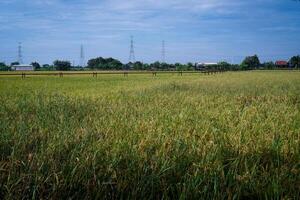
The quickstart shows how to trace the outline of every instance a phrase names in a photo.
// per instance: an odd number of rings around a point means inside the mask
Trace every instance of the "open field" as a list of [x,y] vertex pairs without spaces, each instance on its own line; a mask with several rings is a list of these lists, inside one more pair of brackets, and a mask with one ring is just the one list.
[[69,197],[76,199],[89,198],[112,199],[121,198],[128,199],[178,199],[232,199],[236,198],[289,199],[298,199],[300,195],[300,72],[270,71],[266,72],[254,71],[252,72],[230,72],[208,76],[200,74],[186,74],[182,76],[165,74],[154,77],[150,75],[130,75],[126,77],[119,75],[107,75],[96,78],[86,76],[46,77],[29,77],[22,80],[20,77],[0,77],[0,199],[22,198],[65,199]]

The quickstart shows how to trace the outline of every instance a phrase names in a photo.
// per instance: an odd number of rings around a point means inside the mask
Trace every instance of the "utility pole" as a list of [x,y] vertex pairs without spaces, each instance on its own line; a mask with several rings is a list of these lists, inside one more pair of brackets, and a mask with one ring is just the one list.
[[18,60],[19,64],[22,64],[23,63],[22,54],[22,46],[21,42],[19,42],[18,49]]
[[134,45],[133,37],[134,36],[131,36],[130,49],[129,62],[134,63],[135,61]]
[[80,50],[80,65],[81,67],[85,67],[85,58],[83,45],[81,45]]

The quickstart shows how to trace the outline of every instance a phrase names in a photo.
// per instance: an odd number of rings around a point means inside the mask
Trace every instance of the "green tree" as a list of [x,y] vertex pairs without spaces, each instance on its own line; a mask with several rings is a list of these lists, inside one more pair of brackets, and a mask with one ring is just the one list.
[[187,70],[194,70],[195,69],[195,65],[194,67],[193,63],[189,62],[188,64],[187,62]]
[[152,70],[160,70],[161,69],[161,65],[160,62],[156,61],[156,62],[150,64],[151,71]]
[[250,64],[242,63],[241,62],[240,69],[241,70],[247,70],[251,69],[249,65]]
[[40,70],[47,71],[54,70],[54,66],[52,64],[52,66],[48,64],[43,64]]
[[92,69],[107,70],[121,70],[123,68],[123,64],[118,60],[113,58],[107,58],[97,57],[99,58],[90,59],[88,62],[88,68]]
[[142,62],[138,61],[133,64],[133,69],[136,70],[143,70],[143,66],[144,66]]
[[290,58],[289,63],[292,67],[296,68],[300,68],[300,55],[296,55],[298,56],[294,56]]
[[57,60],[53,62],[54,66],[55,66],[56,70],[67,71],[71,69],[71,62],[67,61],[63,61]]
[[11,66],[15,65],[19,65],[21,63],[17,62],[13,62],[12,61]]
[[173,70],[172,71],[176,70],[175,64],[169,64],[169,70]]
[[264,70],[265,69],[274,69],[275,67],[275,66],[274,62],[271,61],[263,63]]
[[118,60],[114,59],[111,63],[112,66],[114,66],[114,69],[118,70],[122,70],[123,66],[123,63]]
[[230,68],[229,70],[236,71],[241,70],[241,66],[238,64],[232,64],[231,63]]
[[39,63],[37,62],[32,62],[31,65],[33,66],[35,70],[39,70],[41,67]]
[[225,61],[222,61],[218,63],[219,68],[225,70],[229,70],[231,66],[231,64]]
[[163,70],[169,70],[170,67],[168,66],[170,65],[164,62],[162,63],[160,63],[160,69]]
[[3,62],[0,62],[0,71],[10,71],[8,70],[12,69]]
[[175,69],[178,71],[182,71],[186,70],[186,66],[180,63],[175,63]]
[[150,65],[147,63],[143,63],[143,70],[150,70]]
[[4,62],[0,62],[0,67],[6,67],[6,64]]
[[246,70],[252,69],[256,69],[260,66],[260,62],[258,56],[256,55],[252,56],[247,56],[243,61],[241,65],[241,69]]

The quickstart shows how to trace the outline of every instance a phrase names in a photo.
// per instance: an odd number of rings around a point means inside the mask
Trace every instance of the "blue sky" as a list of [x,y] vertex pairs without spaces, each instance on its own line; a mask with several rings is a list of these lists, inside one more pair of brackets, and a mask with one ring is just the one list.
[[293,55],[300,54],[300,1],[291,0],[166,0],[20,0],[0,0],[0,60],[9,63],[17,59],[17,51],[18,41],[22,42],[24,63],[35,61],[42,63],[51,63],[56,59],[69,60],[78,64],[81,44],[85,45],[85,60],[98,56],[107,57],[114,57],[128,63],[130,40],[130,35],[134,36],[136,60],[147,62],[161,60],[161,42],[165,39],[166,49],[166,61],[171,63],[178,62],[195,62],[199,61],[214,62],[222,60],[238,63],[247,55],[259,54],[261,61],[281,59],[287,59]]

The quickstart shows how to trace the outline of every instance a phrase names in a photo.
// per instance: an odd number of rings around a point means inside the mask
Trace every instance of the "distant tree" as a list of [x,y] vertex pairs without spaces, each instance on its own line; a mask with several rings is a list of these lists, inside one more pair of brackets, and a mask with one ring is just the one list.
[[243,63],[240,64],[240,70],[248,70],[252,68],[247,64],[243,62]]
[[0,71],[10,71],[8,70],[12,69],[3,62],[0,62]]
[[111,67],[112,65],[114,69],[118,70],[122,70],[123,64],[123,63],[116,59],[115,59],[110,63],[111,65]]
[[51,66],[48,64],[44,64],[43,63],[42,68],[46,70],[46,69],[50,69]]
[[92,59],[91,58],[88,62],[88,67],[92,69],[105,69],[104,66],[106,63],[104,58],[100,57]]
[[181,63],[175,63],[175,68],[177,71],[181,71],[185,70],[184,64],[183,66]]
[[161,66],[160,62],[156,61],[156,62],[150,64],[151,71],[152,70],[160,70]]
[[221,69],[225,70],[229,70],[231,66],[231,64],[225,61],[222,61],[218,63],[218,67]]
[[252,56],[252,65],[256,68],[258,68],[261,64],[259,59],[257,55],[253,55],[255,56]]
[[187,62],[187,70],[194,70],[195,69],[195,65],[194,67],[193,63],[189,62],[188,64]]
[[256,55],[252,56],[247,56],[243,61],[241,65],[241,69],[246,70],[252,69],[256,69],[260,66],[260,62],[258,56]]
[[33,66],[35,70],[39,70],[41,67],[39,63],[37,62],[32,62],[31,65]]
[[241,66],[238,64],[231,64],[230,66],[230,70],[235,71],[241,70]]
[[115,69],[113,64],[114,60],[113,58],[106,58],[108,59],[104,59],[103,69],[108,70],[114,70]]
[[162,63],[160,63],[160,69],[163,70],[169,70],[170,66],[170,65],[164,62]]
[[132,68],[133,64],[134,63],[129,62],[129,63],[123,65],[122,68],[124,70],[130,70]]
[[172,71],[176,70],[176,66],[173,64],[168,64],[169,66],[169,70],[173,70]]
[[136,70],[143,70],[143,63],[139,61],[138,61],[134,63],[133,64],[133,69]]
[[53,62],[54,66],[55,66],[56,70],[67,71],[71,69],[71,62],[67,61],[63,61],[57,60]]
[[292,67],[296,68],[300,68],[300,55],[296,55],[298,56],[294,56],[290,58],[289,62]]
[[143,63],[143,70],[149,70],[150,69],[150,65],[147,63]]
[[54,70],[54,66],[52,64],[52,66],[48,64],[43,64],[40,70],[46,71],[53,70]]
[[87,61],[89,62],[87,63],[88,67],[88,68],[95,69],[99,66],[98,65],[99,61],[96,59],[91,59]]
[[275,66],[274,62],[271,61],[263,63],[264,70],[265,69],[274,69],[275,67]]
[[19,65],[21,63],[17,62],[13,62],[12,61],[11,66],[15,65]]
[[88,62],[88,68],[92,69],[109,70],[121,70],[123,68],[123,64],[118,60],[113,58],[107,58],[97,57],[99,58],[90,59]]
[[120,61],[112,58],[107,58],[109,59],[105,59],[105,64],[104,62],[103,68],[109,70],[121,70],[123,65]]

